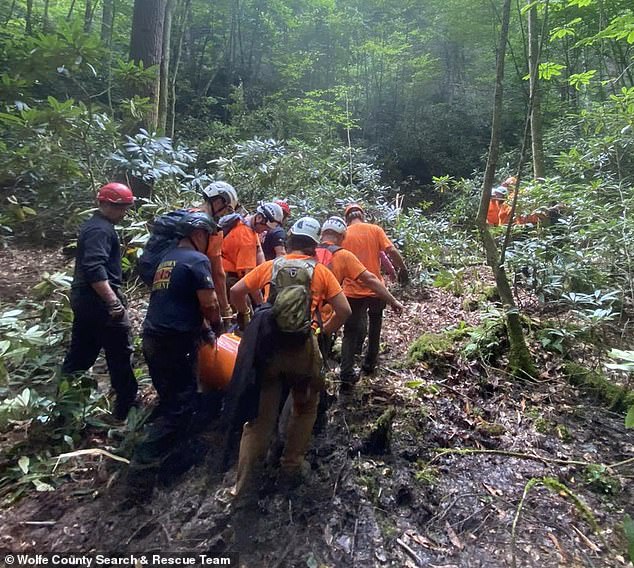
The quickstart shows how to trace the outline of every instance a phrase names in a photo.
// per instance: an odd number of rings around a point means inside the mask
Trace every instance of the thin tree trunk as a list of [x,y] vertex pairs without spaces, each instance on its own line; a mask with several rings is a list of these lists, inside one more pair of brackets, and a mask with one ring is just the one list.
[[102,13],[101,30],[100,34],[101,40],[104,45],[109,47],[111,45],[114,27],[115,7],[114,0],[103,0]]
[[33,13],[33,0],[27,0],[26,5],[27,10],[25,20],[25,33],[28,35],[32,35],[33,31],[32,19]]
[[169,80],[171,47],[171,32],[174,4],[174,0],[167,0],[164,17],[162,55],[160,69],[159,100],[158,113],[158,132],[163,136],[166,130],[169,98]]
[[[533,3],[528,13],[528,35],[529,57],[530,96],[532,100],[532,111],[530,116],[531,122],[531,135],[532,153],[533,173],[535,179],[540,179],[545,177],[545,161],[543,145],[543,135],[539,80],[537,69],[539,64],[539,32],[537,22],[537,6]],[[533,0],[528,0],[530,4]]]
[[92,12],[93,14],[92,0],[86,0],[85,4],[84,21],[84,33],[90,33],[92,28]]
[[502,11],[502,22],[497,53],[496,78],[490,143],[487,163],[485,171],[482,194],[476,222],[484,246],[487,262],[493,272],[500,297],[506,313],[506,321],[508,337],[510,346],[509,362],[512,372],[520,374],[534,376],[535,372],[531,355],[526,343],[519,313],[514,300],[511,287],[503,265],[500,261],[500,255],[495,241],[487,225],[486,220],[499,153],[503,99],[504,62],[508,37],[511,4],[511,0],[504,0]]
[[50,0],[45,0],[44,2],[43,23],[42,28],[44,33],[48,33],[50,31],[51,27],[51,23],[49,19],[49,8]]
[[74,9],[76,1],[77,0],[72,0],[69,10],[67,14],[66,19],[68,21],[71,19]]
[[175,132],[175,117],[176,95],[176,83],[182,55],[183,41],[191,3],[191,0],[185,0],[179,23],[177,45],[173,69],[170,78],[170,102],[168,116],[167,134],[170,138],[174,138]]
[[7,17],[5,21],[5,25],[13,18],[13,14],[15,9],[16,1],[17,0],[13,0],[9,11],[7,15]]

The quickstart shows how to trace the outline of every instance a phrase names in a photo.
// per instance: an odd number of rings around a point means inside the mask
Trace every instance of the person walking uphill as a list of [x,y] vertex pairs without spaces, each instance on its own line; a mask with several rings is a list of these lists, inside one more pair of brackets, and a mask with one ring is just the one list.
[[[225,181],[214,181],[202,190],[204,201],[201,209],[208,214],[217,223],[221,217],[233,213],[238,206],[238,194],[234,187]],[[212,277],[223,318],[230,318],[232,314],[227,295],[226,282],[226,274],[223,266],[222,255],[223,236],[222,231],[217,231],[210,237],[206,254],[210,261]]]
[[401,313],[404,307],[390,292],[381,280],[366,268],[353,253],[341,247],[347,232],[347,225],[341,217],[333,216],[324,221],[321,232],[321,241],[316,250],[316,258],[331,270],[341,285],[347,280],[356,282],[372,291],[376,296],[394,309],[397,313]]
[[[368,374],[374,373],[379,351],[382,317],[385,301],[372,289],[358,280],[345,279],[344,291],[353,312],[344,327],[340,376],[343,388],[347,388],[358,380],[354,367],[355,355],[360,353],[367,329],[368,341],[367,351],[362,366],[362,371]],[[397,270],[399,283],[406,284],[409,280],[409,275],[402,258],[381,227],[366,222],[364,209],[359,204],[352,204],[345,208],[344,216],[348,227],[342,246],[357,256],[363,265],[382,283],[380,259],[380,252],[385,252]]]
[[309,445],[323,383],[321,375],[321,358],[316,336],[315,323],[321,303],[328,302],[335,311],[321,332],[334,333],[350,314],[350,308],[340,286],[331,272],[314,259],[315,249],[319,242],[319,224],[314,218],[306,217],[297,221],[290,229],[288,242],[289,254],[260,265],[237,283],[231,290],[231,300],[243,314],[248,309],[247,298],[249,293],[262,288],[267,284],[271,285],[269,300],[276,327],[279,333],[269,360],[260,374],[260,390],[257,417],[244,424],[239,452],[236,493],[241,494],[249,484],[254,468],[265,456],[277,422],[283,388],[289,386],[292,408],[286,433],[286,442],[281,461],[282,476],[291,481],[301,479],[301,466]]
[[81,226],[78,238],[73,281],[71,291],[71,305],[74,316],[71,343],[62,366],[62,375],[67,376],[86,371],[94,364],[103,347],[112,385],[116,395],[113,413],[116,418],[125,419],[136,398],[137,384],[133,371],[131,359],[133,351],[130,335],[130,324],[122,291],[122,275],[120,242],[114,226],[122,221],[134,200],[132,192],[127,186],[119,183],[108,183],[99,189],[97,196],[98,208],[94,215]]
[[159,470],[166,457],[188,438],[196,405],[197,381],[196,376],[197,354],[202,341],[214,341],[213,330],[218,332],[220,327],[220,313],[211,273],[209,260],[205,254],[210,236],[216,232],[216,225],[208,214],[194,211],[183,218],[177,230],[181,237],[177,247],[167,252],[156,271],[146,317],[143,326],[143,351],[152,381],[159,397],[157,417],[146,429],[144,438],[135,450],[131,463],[128,480],[131,486],[141,485],[150,490],[154,474]]
[[227,288],[229,289],[243,276],[265,260],[258,236],[268,230],[276,228],[282,221],[283,215],[281,207],[274,203],[261,203],[256,209],[255,213],[248,216],[243,220],[239,218],[232,220],[231,226],[222,225],[224,220],[220,220],[224,234],[222,249],[223,266],[227,275]]

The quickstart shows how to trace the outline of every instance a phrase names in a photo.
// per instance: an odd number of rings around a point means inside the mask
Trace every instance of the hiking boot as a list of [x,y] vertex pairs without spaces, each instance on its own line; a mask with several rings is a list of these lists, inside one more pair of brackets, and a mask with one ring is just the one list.
[[114,418],[121,421],[125,421],[131,408],[134,407],[139,407],[140,403],[139,399],[135,397],[131,399],[127,398],[120,398],[118,395],[115,400],[114,406],[112,412]]
[[129,467],[125,480],[125,493],[127,498],[139,503],[144,502],[149,500],[154,490],[156,484],[158,471],[158,464],[141,465],[133,464]]
[[376,368],[373,364],[372,366],[364,364],[361,368],[361,372],[365,375],[368,376],[372,376],[376,373]]
[[350,392],[355,384],[360,381],[360,374],[356,373],[352,375],[340,376],[340,385],[339,389],[340,393]]
[[277,487],[278,491],[286,492],[296,489],[305,483],[310,478],[311,470],[310,464],[304,459],[300,467],[291,469],[281,469],[278,476],[277,483]]

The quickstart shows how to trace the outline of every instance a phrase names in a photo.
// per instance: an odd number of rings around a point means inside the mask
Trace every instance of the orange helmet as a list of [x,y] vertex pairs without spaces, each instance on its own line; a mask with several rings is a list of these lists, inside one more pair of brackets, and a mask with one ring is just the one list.
[[360,212],[365,214],[363,207],[356,203],[352,203],[347,206],[346,207],[344,211],[344,217],[348,218],[348,215],[354,211],[360,211]]
[[511,186],[515,186],[517,183],[517,178],[513,176],[509,177],[501,184],[501,185],[505,187]]

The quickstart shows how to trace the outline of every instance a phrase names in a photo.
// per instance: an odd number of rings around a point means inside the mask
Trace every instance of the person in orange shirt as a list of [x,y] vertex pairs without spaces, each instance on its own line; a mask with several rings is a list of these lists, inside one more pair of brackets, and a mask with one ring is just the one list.
[[[238,218],[223,239],[222,250],[223,266],[227,276],[227,289],[231,288],[237,281],[265,260],[260,241],[259,235],[266,231],[277,227],[283,218],[283,213],[281,207],[274,203],[262,203],[256,209],[254,214],[248,216],[243,220]],[[252,296],[256,304],[262,303],[258,294]]]
[[[344,292],[351,306],[352,314],[344,326],[340,375],[342,389],[347,389],[358,380],[358,375],[354,370],[355,355],[359,354],[367,331],[368,339],[368,347],[362,366],[363,372],[370,374],[374,372],[378,356],[383,312],[385,301],[371,288],[357,279],[345,278],[344,283]],[[387,254],[397,271],[399,283],[406,284],[410,277],[401,256],[380,226],[366,222],[364,209],[359,204],[352,204],[345,208],[344,216],[348,227],[341,246],[357,256],[366,269],[382,283],[380,259],[381,250]]]
[[[284,475],[293,478],[300,477],[304,457],[309,445],[323,383],[321,372],[321,357],[315,332],[310,331],[305,335],[286,341],[282,339],[274,346],[275,350],[262,375],[257,418],[244,424],[239,453],[235,493],[239,496],[249,484],[254,467],[265,457],[277,423],[282,393],[285,386],[289,388],[292,408],[286,432],[286,441],[281,460],[281,468]],[[247,296],[261,289],[272,280],[274,264],[282,259],[293,260],[309,260],[314,257],[316,247],[319,243],[319,223],[309,216],[297,221],[289,231],[288,247],[290,253],[276,260],[268,261],[251,271],[232,287],[230,294],[231,301],[243,315],[248,311]],[[318,319],[317,313],[323,303],[328,302],[335,311],[320,332],[330,334],[336,332],[350,314],[351,310],[341,287],[332,273],[323,265],[315,262],[311,283],[311,311],[313,318]]]
[[[341,246],[346,235],[347,225],[342,217],[332,216],[326,220],[322,226],[321,235],[321,241],[316,250],[316,257],[319,262],[327,266],[333,273],[338,282],[343,285],[346,279],[355,281],[374,292],[376,296],[392,307],[397,313],[401,313],[404,307],[390,292],[384,284],[371,272],[364,266],[354,254]],[[327,321],[331,314],[330,305],[325,305],[321,315],[323,321]]]
[[487,223],[491,225],[505,225],[507,222],[512,208],[505,202],[508,196],[508,189],[502,185],[493,189],[491,193],[491,197],[487,214]]
[[[492,189],[490,202],[487,214],[487,223],[491,225],[500,226],[507,225],[511,214],[512,208],[507,201],[512,201],[512,197],[518,179],[514,177],[509,177],[499,186]],[[544,221],[549,218],[549,214],[537,213],[532,213],[528,215],[519,216],[514,220],[514,224],[520,225],[529,224],[536,224]]]
[[[226,274],[223,266],[222,255],[223,234],[220,230],[214,235],[210,235],[206,255],[210,259],[212,277],[221,312],[222,319],[231,319],[232,311],[229,305],[226,284]],[[234,211],[238,205],[238,196],[234,187],[224,181],[215,181],[204,188],[202,192],[205,200],[200,209],[209,215],[217,222],[221,217]]]

